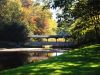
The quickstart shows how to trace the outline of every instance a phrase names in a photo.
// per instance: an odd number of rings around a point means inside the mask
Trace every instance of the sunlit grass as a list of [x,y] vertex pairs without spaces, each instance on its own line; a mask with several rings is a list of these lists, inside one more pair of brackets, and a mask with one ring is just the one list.
[[98,44],[96,45],[87,46],[82,48],[81,48],[65,52],[64,54],[56,57],[53,57],[47,60],[42,61],[35,63],[34,63],[27,65],[17,68],[9,70],[2,71],[1,70],[0,75],[100,75],[100,45]]
[[97,67],[100,68],[100,62],[98,63],[89,63],[83,66],[84,67],[86,67],[97,68]]

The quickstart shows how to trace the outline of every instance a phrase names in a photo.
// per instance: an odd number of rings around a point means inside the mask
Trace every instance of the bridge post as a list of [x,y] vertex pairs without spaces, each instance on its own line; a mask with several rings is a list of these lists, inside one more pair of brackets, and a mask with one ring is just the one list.
[[49,38],[45,38],[47,39],[47,43]]
[[57,41],[58,37],[57,39],[56,37],[56,43]]
[[49,56],[48,53],[49,52],[45,53],[48,54],[46,56],[48,57]]
[[67,39],[67,38],[64,38],[66,43]]

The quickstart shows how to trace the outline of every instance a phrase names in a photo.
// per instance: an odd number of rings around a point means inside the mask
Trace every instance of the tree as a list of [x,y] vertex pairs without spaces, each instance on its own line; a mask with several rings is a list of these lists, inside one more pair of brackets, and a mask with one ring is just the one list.
[[19,43],[17,42],[23,42],[23,43],[27,40],[28,32],[27,28],[26,27],[21,20],[21,17],[22,13],[20,11],[19,4],[15,3],[17,2],[5,0],[1,0],[0,3],[0,11],[1,9],[0,14],[0,34],[1,38],[0,36],[0,41],[6,41]]
[[0,21],[3,22],[7,23],[14,22],[19,20],[20,22],[20,18],[21,14],[19,9],[19,5],[12,1],[5,0],[1,0],[0,3]]
[[[82,21],[87,23],[85,25],[89,25],[87,26],[92,27],[92,31],[91,36],[93,32],[94,33],[96,34],[94,36],[96,37],[94,37],[96,42],[100,42],[99,39],[100,35],[99,37],[100,31],[99,33],[100,29],[100,24],[99,26],[100,22],[99,23],[100,17],[99,19],[100,12],[99,14],[100,10],[99,8],[100,6],[99,5],[100,1],[97,0],[93,1],[95,0],[91,0],[83,1],[85,0],[80,0],[75,6],[75,7],[72,11],[72,13],[75,17],[76,18],[82,17],[83,20]],[[91,28],[87,28],[90,30],[91,30]],[[82,26],[84,27],[86,26]]]
[[42,5],[38,5],[40,4],[33,3],[33,5],[28,8],[28,10],[25,6],[23,9],[27,9],[27,11],[26,10],[22,12],[25,12],[23,13],[27,12],[31,12],[30,13],[26,13],[26,14],[27,15],[25,19],[26,19],[25,22],[27,21],[29,28],[33,33],[33,34],[38,35],[50,35],[52,32],[52,36],[54,34],[56,34],[56,30],[57,26],[56,21],[53,20],[52,15],[49,8],[44,8],[44,6]]
[[3,28],[1,30],[0,28],[0,32],[1,38],[0,36],[0,41],[5,41],[19,43],[25,43],[23,42],[27,41],[28,37],[27,39],[28,33],[28,32],[25,26],[26,25],[24,25],[20,23],[19,23],[15,22],[17,23],[13,22],[10,24],[3,24]]
[[[99,40],[100,36],[99,37],[100,33],[100,27],[99,23],[100,25],[99,19],[100,21],[99,15],[100,17],[100,7],[99,9],[100,5],[99,6],[100,2],[99,0],[55,0],[54,3],[54,7],[58,7],[63,8],[62,11],[63,9],[63,13],[61,17],[63,17],[66,22],[67,19],[67,23],[68,22],[70,18],[74,18],[73,19],[70,24],[69,27],[70,32],[73,32],[71,33],[75,39],[76,36],[76,39],[80,40],[80,42],[85,41],[82,43],[87,42],[87,43],[92,42],[100,42]],[[95,36],[93,37],[91,39],[91,36]]]

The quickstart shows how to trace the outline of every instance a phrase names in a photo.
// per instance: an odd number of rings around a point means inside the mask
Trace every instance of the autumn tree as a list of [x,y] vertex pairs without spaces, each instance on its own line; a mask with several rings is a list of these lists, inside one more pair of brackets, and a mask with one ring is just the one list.
[[37,3],[34,3],[28,7],[22,7],[22,12],[23,12],[25,16],[24,15],[25,19],[24,17],[25,21],[25,23],[26,21],[29,28],[32,32],[33,34],[38,35],[50,35],[52,32],[52,35],[57,33],[56,32],[57,25],[55,20],[53,20],[52,15],[52,13],[51,13],[49,8],[44,8],[44,6]]
[[[9,0],[1,0],[0,3],[1,3],[0,7],[1,5],[0,10],[1,10],[0,13],[0,17],[1,23],[0,21],[1,26],[0,24],[1,31],[2,33],[2,29],[6,29],[4,28],[7,27],[9,28],[6,28],[7,29],[8,29],[10,33],[10,28],[9,27],[13,27],[15,26],[13,26],[15,23],[16,27],[15,30],[17,29],[17,25],[19,25],[19,27],[22,27],[23,24],[27,29],[24,30],[28,31],[27,30],[34,34],[43,35],[47,35],[56,34],[56,30],[57,26],[56,22],[53,20],[52,15],[49,8],[44,8],[44,6],[42,5],[36,4],[38,3],[33,3],[29,0],[15,0],[17,1],[12,0],[8,1]],[[22,32],[24,31],[23,29]],[[3,33],[4,32],[6,31],[3,31]],[[11,30],[12,32],[12,29]],[[20,33],[21,35],[21,32]],[[24,35],[23,36],[24,38]]]

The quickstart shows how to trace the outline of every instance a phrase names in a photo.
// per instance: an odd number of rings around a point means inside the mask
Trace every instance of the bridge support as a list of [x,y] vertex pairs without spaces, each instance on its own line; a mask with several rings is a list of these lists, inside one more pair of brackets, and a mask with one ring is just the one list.
[[65,39],[65,42],[67,42],[67,38],[63,38]]
[[47,43],[49,38],[45,38],[47,39]]
[[56,38],[56,43],[58,40],[58,38]]

